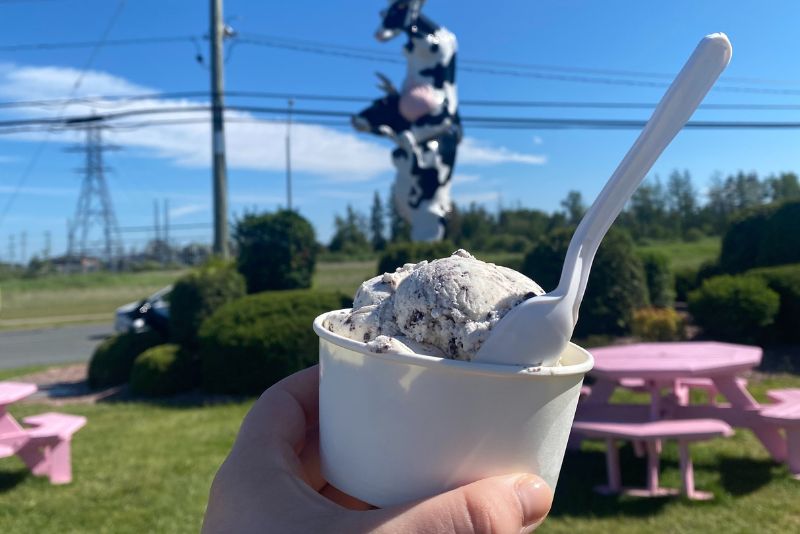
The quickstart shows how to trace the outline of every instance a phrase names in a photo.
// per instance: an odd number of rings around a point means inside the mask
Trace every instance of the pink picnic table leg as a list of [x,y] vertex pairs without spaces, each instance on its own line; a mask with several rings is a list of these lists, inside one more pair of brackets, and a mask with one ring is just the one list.
[[18,457],[22,460],[35,476],[44,476],[49,474],[50,470],[50,463],[51,459],[47,449],[35,444],[29,442],[16,453]]
[[[726,375],[724,376],[714,376],[713,381],[719,392],[729,401],[732,406],[745,411],[757,411],[761,406],[750,394],[742,384],[738,383],[735,376]],[[752,427],[751,429],[759,439],[775,461],[784,462],[787,458],[787,443],[776,427],[766,424]]]

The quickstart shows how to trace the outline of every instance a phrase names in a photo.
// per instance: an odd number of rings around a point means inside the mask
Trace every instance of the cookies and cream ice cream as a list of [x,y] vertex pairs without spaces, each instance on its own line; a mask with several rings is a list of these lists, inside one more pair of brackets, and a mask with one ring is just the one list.
[[541,287],[525,276],[511,269],[478,260],[464,250],[458,250],[451,257],[414,264],[407,264],[392,273],[386,273],[364,282],[355,294],[353,309],[329,314],[324,325],[331,332],[365,343],[372,352],[408,352],[470,361],[488,337],[493,326],[515,306],[532,297],[544,293]]

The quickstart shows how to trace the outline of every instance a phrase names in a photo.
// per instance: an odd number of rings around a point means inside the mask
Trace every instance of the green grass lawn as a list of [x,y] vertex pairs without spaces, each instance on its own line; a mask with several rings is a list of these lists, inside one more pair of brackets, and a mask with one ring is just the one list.
[[0,282],[0,328],[17,328],[28,320],[36,321],[44,317],[49,322],[35,326],[44,326],[70,322],[75,319],[98,322],[106,314],[108,322],[113,319],[113,311],[122,304],[141,299],[175,281],[183,271],[159,271],[139,273],[92,273],[84,275],[53,276],[36,279],[17,279]]
[[[66,486],[52,486],[45,480],[30,476],[17,458],[0,459],[0,532],[146,532],[191,533],[199,529],[211,480],[232,443],[240,422],[250,405],[249,401],[204,407],[180,407],[141,403],[110,403],[58,407],[60,411],[84,415],[90,422],[73,439],[74,483]],[[800,516],[797,512],[800,482],[791,479],[785,466],[773,463],[750,432],[741,430],[732,438],[699,443],[692,448],[698,489],[713,491],[717,499],[707,503],[688,502],[680,498],[644,499],[598,496],[590,488],[605,481],[604,449],[600,443],[586,442],[581,452],[567,453],[551,517],[538,532],[553,533],[598,532],[701,532],[719,529],[729,532],[800,532]],[[776,375],[751,379],[751,391],[762,401],[767,388],[800,386],[800,376]],[[623,482],[630,485],[644,484],[644,461],[634,456],[629,446],[622,449]],[[662,465],[662,484],[677,487],[680,478],[675,444],[666,444]],[[52,409],[48,406],[15,405],[11,411],[17,418]],[[620,401],[643,400],[640,396],[621,394],[615,398]]]
[[638,247],[640,250],[647,251],[661,252],[669,257],[673,270],[678,270],[684,268],[696,268],[706,261],[713,260],[718,257],[721,247],[721,241],[719,237],[706,237],[694,242],[673,241],[656,243]]

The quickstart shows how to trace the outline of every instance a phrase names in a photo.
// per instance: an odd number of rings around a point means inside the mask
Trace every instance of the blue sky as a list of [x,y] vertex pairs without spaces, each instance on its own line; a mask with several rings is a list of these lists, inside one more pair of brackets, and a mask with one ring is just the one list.
[[[720,85],[766,89],[768,93],[712,91],[706,103],[793,104],[800,102],[800,44],[795,37],[800,3],[788,0],[766,2],[673,0],[668,2],[516,0],[492,3],[469,0],[428,0],[425,13],[454,32],[459,40],[460,58],[576,68],[659,73],[670,76],[677,72],[703,34],[726,31],[734,47],[733,59]],[[636,137],[637,131],[567,130],[483,130],[467,128],[453,187],[455,201],[525,206],[552,211],[571,188],[581,191],[588,202],[592,200]],[[110,188],[120,227],[152,224],[153,199],[169,199],[173,223],[211,222],[208,126],[194,124],[121,130],[107,134],[125,150],[108,154]],[[345,127],[296,126],[294,135],[295,205],[315,225],[320,241],[329,240],[334,216],[349,203],[366,213],[375,189],[385,196],[393,178],[388,143]],[[238,43],[229,53],[225,81],[227,90],[377,96],[374,73],[378,69],[400,84],[404,66]],[[401,38],[382,45],[372,39],[383,0],[363,0],[270,2],[227,0],[224,15],[241,35],[260,34],[393,52],[400,58]],[[79,155],[62,150],[78,137],[61,133],[49,135],[40,158],[0,226],[0,258],[7,258],[8,235],[27,232],[28,257],[42,249],[44,232],[51,231],[54,254],[64,250],[67,220],[73,215],[80,181],[73,170],[81,164]],[[683,131],[657,162],[653,172],[665,176],[674,168],[689,169],[701,190],[713,174],[753,169],[763,175],[797,168],[798,130]],[[209,72],[195,61],[196,46],[188,42],[102,48],[76,93],[96,95],[206,90]],[[283,125],[266,122],[228,124],[229,176],[232,215],[251,209],[272,210],[284,202]],[[97,40],[119,4],[116,0],[0,1],[1,46],[29,43]],[[494,75],[463,70],[458,73],[460,99],[657,102],[664,88]],[[68,96],[91,51],[84,49],[0,52],[0,102]],[[208,2],[196,0],[128,0],[108,38],[196,35],[205,56]],[[0,136],[0,207],[1,211],[43,138],[40,132]],[[647,119],[647,110],[483,108],[463,105],[461,115]],[[694,119],[799,121],[800,111],[699,110]],[[0,120],[107,110],[107,102],[91,107],[0,109]],[[360,103],[297,102],[297,107],[358,111]],[[176,100],[152,99],[134,105],[145,107],[203,104],[203,97]],[[285,101],[230,99],[229,103],[284,107]],[[205,229],[172,234],[183,239],[209,237]],[[602,75],[631,80],[662,81],[666,79]],[[149,238],[148,234],[125,234],[132,240]]]

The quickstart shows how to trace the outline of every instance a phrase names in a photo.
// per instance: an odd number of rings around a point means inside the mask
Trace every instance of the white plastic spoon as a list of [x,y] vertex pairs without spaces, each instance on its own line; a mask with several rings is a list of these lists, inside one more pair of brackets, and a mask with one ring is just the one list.
[[572,336],[594,257],[604,236],[628,200],[657,159],[688,120],[729,62],[733,51],[725,33],[714,33],[703,38],[667,91],[641,133],[578,226],[569,245],[559,284],[552,292],[529,299],[512,310],[495,326],[473,361],[485,363],[497,363],[523,365],[554,365]]

